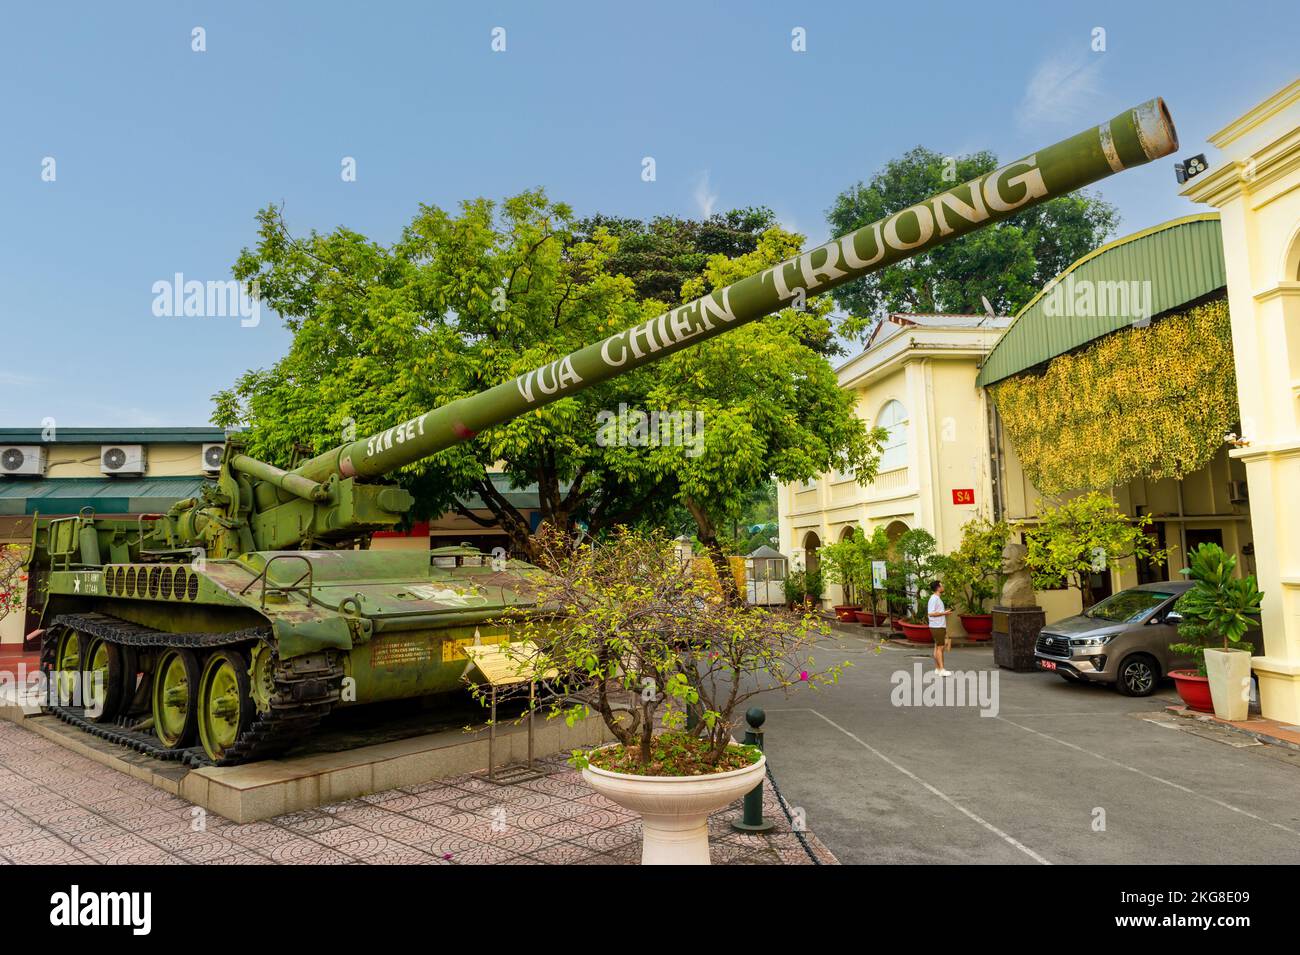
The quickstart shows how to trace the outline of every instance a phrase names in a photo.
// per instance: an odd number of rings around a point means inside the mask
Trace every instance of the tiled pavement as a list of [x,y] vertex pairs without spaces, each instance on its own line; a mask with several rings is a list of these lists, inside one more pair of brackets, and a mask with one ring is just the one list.
[[[143,782],[69,751],[19,725],[0,721],[0,863],[119,864],[631,864],[640,860],[640,824],[635,817],[595,793],[558,757],[546,762],[547,776],[511,786],[498,786],[476,776],[464,776],[371,795],[343,803],[248,824],[235,824]],[[779,824],[775,832],[760,836],[735,832],[729,824],[740,812],[738,803],[709,820],[714,864],[807,864],[836,861],[811,833],[794,834],[771,786],[765,787],[765,815]]]

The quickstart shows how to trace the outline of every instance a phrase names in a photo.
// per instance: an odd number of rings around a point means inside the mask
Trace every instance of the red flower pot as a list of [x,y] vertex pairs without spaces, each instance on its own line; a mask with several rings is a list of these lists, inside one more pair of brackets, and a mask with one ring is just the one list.
[[854,615],[857,622],[865,626],[875,626],[880,616],[868,611],[857,610]]
[[1174,680],[1178,692],[1185,705],[1190,709],[1202,712],[1214,712],[1213,703],[1207,677],[1198,675],[1194,670],[1172,670],[1167,675]]
[[861,609],[858,605],[838,605],[833,608],[838,620],[842,622],[852,623],[856,621],[856,612]]
[[933,637],[928,624],[915,624],[900,620],[895,622],[909,641],[919,643],[933,643]]
[[992,619],[992,614],[960,614],[959,618],[966,633],[971,639],[976,641],[987,640],[991,639]]

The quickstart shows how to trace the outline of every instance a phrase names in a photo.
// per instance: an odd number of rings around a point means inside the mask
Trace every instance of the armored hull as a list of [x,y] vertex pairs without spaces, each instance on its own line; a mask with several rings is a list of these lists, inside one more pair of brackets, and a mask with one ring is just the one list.
[[[50,673],[51,711],[83,729],[162,758],[227,765],[279,755],[307,737],[332,710],[344,706],[438,694],[461,688],[468,664],[464,646],[506,640],[510,616],[533,610],[533,567],[489,556],[467,546],[418,551],[334,550],[261,552],[228,559],[179,561],[136,559],[90,567],[70,563],[48,573],[43,663]],[[130,532],[85,514],[73,522],[54,522],[53,535],[71,538],[92,527],[97,536]]]

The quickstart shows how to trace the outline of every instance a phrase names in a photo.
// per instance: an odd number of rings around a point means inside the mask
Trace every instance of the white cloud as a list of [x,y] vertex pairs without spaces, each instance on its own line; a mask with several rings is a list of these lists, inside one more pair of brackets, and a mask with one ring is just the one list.
[[718,198],[717,192],[711,187],[709,170],[705,170],[697,179],[693,194],[693,198],[696,204],[697,212],[701,218],[708,218],[713,214]]
[[1042,61],[1031,76],[1018,112],[1018,122],[1023,128],[1059,122],[1072,122],[1084,116],[1100,93],[1100,73],[1105,53],[1085,51],[1061,51]]

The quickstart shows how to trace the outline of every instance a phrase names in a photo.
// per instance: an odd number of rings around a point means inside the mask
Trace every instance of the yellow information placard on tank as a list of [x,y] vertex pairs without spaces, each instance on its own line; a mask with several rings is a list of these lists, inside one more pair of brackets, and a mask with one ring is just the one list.
[[502,645],[483,645],[466,647],[464,653],[492,686],[501,686],[522,683],[537,679],[550,679],[559,673],[554,667],[540,673],[538,667],[537,646],[530,641],[521,641],[514,644],[509,651]]
[[467,658],[466,648],[473,646],[477,638],[481,645],[494,645],[508,641],[509,637],[503,634],[487,636],[443,640],[441,654],[443,663],[448,663]]

